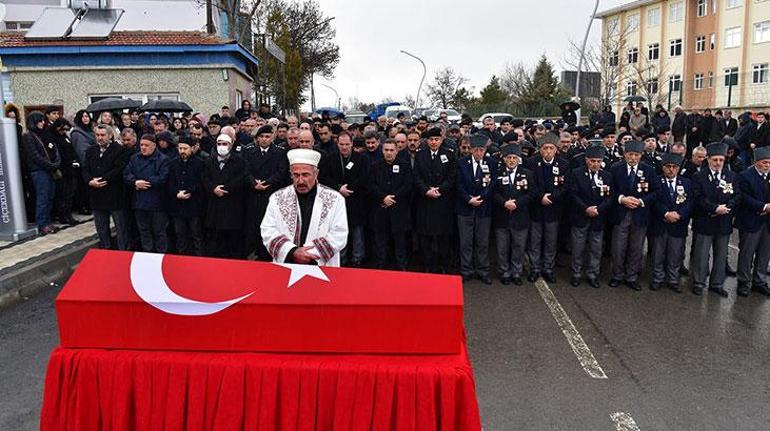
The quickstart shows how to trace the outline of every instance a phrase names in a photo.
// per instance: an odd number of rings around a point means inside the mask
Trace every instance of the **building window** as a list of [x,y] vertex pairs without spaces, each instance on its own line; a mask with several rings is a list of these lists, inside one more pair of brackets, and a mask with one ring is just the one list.
[[718,11],[718,0],[712,0],[712,14],[716,15]]
[[707,15],[708,9],[707,4],[707,0],[697,0],[697,16],[699,17],[703,17]]
[[752,67],[752,84],[764,84],[768,82],[768,63],[764,63],[760,64],[754,64]]
[[754,23],[754,43],[770,42],[770,21],[762,21],[764,22]]
[[638,58],[639,52],[638,48],[629,48],[627,52],[627,60],[629,64],[634,64],[638,62]]
[[676,74],[678,75],[673,75],[669,76],[670,85],[671,91],[681,91],[681,75]]
[[243,95],[242,91],[238,90],[236,90],[236,106],[242,106],[243,96]]
[[677,2],[669,4],[669,22],[680,22],[683,18],[683,2]]
[[738,70],[737,66],[732,68],[728,68],[724,69],[725,75],[724,86],[734,86],[738,85]]
[[637,95],[636,94],[637,90],[637,86],[636,82],[632,81],[628,81],[627,84],[626,88],[627,96]]
[[653,95],[658,93],[658,78],[652,78],[647,80],[646,85],[648,94]]
[[707,84],[708,88],[713,88],[714,84],[714,72],[710,71],[709,71],[707,76]]
[[733,27],[725,30],[725,37],[724,46],[727,50],[727,48],[732,48],[740,46],[741,42],[741,27]]
[[618,17],[614,17],[607,20],[607,31],[608,35],[613,36],[618,36],[619,34],[619,19]]
[[33,22],[11,21],[5,21],[5,27],[6,31],[13,32],[25,32],[32,26]]
[[632,14],[627,16],[626,20],[626,24],[628,32],[635,32],[639,27],[639,14]]
[[672,57],[677,57],[682,55],[682,39],[680,38],[678,39],[674,39],[670,41],[670,51],[669,56]]
[[655,8],[648,9],[647,14],[647,21],[648,27],[656,27],[659,25],[660,19],[660,8],[657,7]]
[[709,40],[710,50],[714,50],[715,48],[715,33],[711,33],[710,35],[710,39]]
[[99,94],[89,95],[89,103],[93,103],[100,100],[108,98],[131,99],[145,103],[152,100],[170,100],[179,101],[180,97],[178,93],[153,93],[149,94],[141,93],[110,93],[108,94]]
[[608,52],[608,65],[611,66],[618,66],[619,62],[619,52],[616,50]]
[[95,9],[103,9],[108,8],[112,5],[110,0],[68,0],[69,8],[80,9],[84,7],[84,3],[88,3],[88,7]]
[[742,6],[742,0],[726,0],[726,9],[730,9],[735,8]]
[[648,60],[652,61],[654,60],[658,60],[659,58],[659,43],[655,43],[648,45]]
[[701,73],[697,73],[695,74],[694,83],[694,89],[697,90],[701,90],[703,89],[704,79],[704,75]]
[[701,53],[705,51],[706,45],[706,40],[705,36],[697,36],[696,39],[695,53]]

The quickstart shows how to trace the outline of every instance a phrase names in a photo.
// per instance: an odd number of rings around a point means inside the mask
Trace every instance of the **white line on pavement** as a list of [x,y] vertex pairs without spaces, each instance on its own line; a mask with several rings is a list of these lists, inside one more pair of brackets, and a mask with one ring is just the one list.
[[617,431],[638,431],[640,430],[633,418],[629,414],[622,412],[617,412],[610,414],[610,416],[615,425]]
[[553,293],[546,283],[541,279],[535,283],[539,293],[550,310],[558,325],[562,331],[584,370],[591,377],[597,379],[607,379],[607,376],[584,341],[582,337]]

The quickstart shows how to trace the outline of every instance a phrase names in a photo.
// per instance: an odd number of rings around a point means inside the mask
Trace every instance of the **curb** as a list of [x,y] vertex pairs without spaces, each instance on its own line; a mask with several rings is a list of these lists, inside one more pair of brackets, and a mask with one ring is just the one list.
[[6,273],[0,275],[0,310],[27,299],[52,288],[58,288],[55,282],[67,277],[72,273],[89,249],[98,244],[98,240],[92,237],[63,247],[50,253],[31,259],[32,263],[14,266]]

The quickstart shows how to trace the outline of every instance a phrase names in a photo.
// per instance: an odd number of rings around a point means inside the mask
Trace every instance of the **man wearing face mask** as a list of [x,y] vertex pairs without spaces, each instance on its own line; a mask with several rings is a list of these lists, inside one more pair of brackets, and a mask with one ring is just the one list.
[[245,161],[237,154],[233,152],[233,139],[228,135],[221,134],[217,137],[215,153],[206,163],[202,179],[204,191],[206,195],[205,227],[208,231],[205,246],[205,254],[212,257],[239,258],[245,257],[242,243],[243,230],[244,194],[247,187],[251,187],[247,180]]
[[610,169],[614,203],[609,220],[613,224],[612,239],[612,275],[609,283],[609,287],[617,287],[622,283],[635,290],[641,290],[638,280],[641,269],[643,249],[648,226],[650,209],[657,197],[660,182],[654,168],[640,161],[644,148],[644,143],[633,140],[626,143],[623,162],[617,162]]
[[740,233],[740,238],[737,275],[738,279],[737,293],[741,296],[748,296],[752,289],[764,295],[770,296],[770,290],[767,283],[765,270],[770,260],[770,147],[759,147],[754,151],[755,165],[741,172],[739,185],[741,196],[741,201],[735,221]]
[[340,251],[347,245],[348,227],[344,198],[340,193],[318,183],[318,167],[321,157],[320,153],[314,150],[300,148],[287,152],[289,161],[292,184],[275,192],[270,198],[266,213],[261,226],[261,235],[265,246],[273,258],[273,262],[304,264],[327,266],[340,266]]

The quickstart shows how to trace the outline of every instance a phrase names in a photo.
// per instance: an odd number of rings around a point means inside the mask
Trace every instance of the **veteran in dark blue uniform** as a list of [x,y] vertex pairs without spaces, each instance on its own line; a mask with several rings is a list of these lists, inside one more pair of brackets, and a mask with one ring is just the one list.
[[548,133],[538,141],[539,155],[529,158],[526,163],[526,167],[533,172],[537,187],[538,195],[531,207],[531,213],[532,221],[530,229],[530,236],[528,254],[530,266],[529,282],[535,282],[542,274],[545,281],[552,283],[556,281],[554,271],[558,240],[559,224],[565,202],[568,198],[568,190],[567,177],[569,173],[568,162],[564,159],[556,156],[559,137],[552,133]]
[[533,173],[521,165],[521,151],[518,145],[512,144],[506,146],[501,150],[503,163],[498,170],[498,174],[493,191],[493,225],[496,241],[498,273],[501,283],[505,285],[512,283],[516,285],[522,285],[523,257],[525,252],[530,220],[529,207],[531,203],[538,195]]
[[690,180],[679,175],[680,167],[683,161],[683,156],[671,153],[667,153],[662,156],[661,167],[663,175],[661,179],[661,187],[657,201],[653,204],[649,231],[653,244],[652,258],[653,266],[650,289],[655,291],[659,289],[663,283],[667,283],[669,288],[679,293],[681,289],[679,283],[680,269],[683,263],[688,228],[695,201]]
[[645,145],[639,141],[630,141],[626,143],[623,162],[617,162],[610,169],[614,203],[611,213],[612,233],[612,275],[609,284],[612,288],[624,283],[634,290],[641,290],[638,279],[641,268],[644,243],[649,222],[650,209],[656,200],[660,182],[654,168],[640,161]]
[[[729,296],[723,287],[725,281],[729,238],[733,228],[732,224],[734,215],[740,203],[740,193],[737,182],[737,174],[724,168],[727,144],[713,143],[706,146],[708,166],[693,176],[696,205],[693,222],[694,239],[693,244],[693,260],[691,267],[694,294],[701,295],[706,285],[712,291],[724,297]],[[713,255],[713,265],[709,266],[709,254]]]
[[755,164],[742,172],[739,176],[739,185],[741,201],[735,220],[740,236],[737,277],[738,281],[737,293],[741,296],[748,296],[751,290],[757,291],[764,295],[770,296],[765,270],[770,260],[770,147],[755,148],[754,154]]
[[491,223],[492,195],[497,166],[495,160],[486,152],[489,141],[488,135],[476,134],[470,137],[471,149],[471,155],[459,159],[457,166],[457,193],[455,209],[457,216],[460,250],[460,267],[463,280],[469,280],[475,275],[486,284],[492,284],[489,272],[489,240]]
[[600,144],[586,148],[584,160],[585,166],[572,170],[569,183],[570,193],[574,207],[570,208],[572,225],[571,234],[572,260],[572,276],[569,284],[576,287],[580,285],[584,273],[589,285],[595,288],[599,287],[599,276],[602,252],[605,218],[612,204],[609,171],[601,169],[606,150]]

